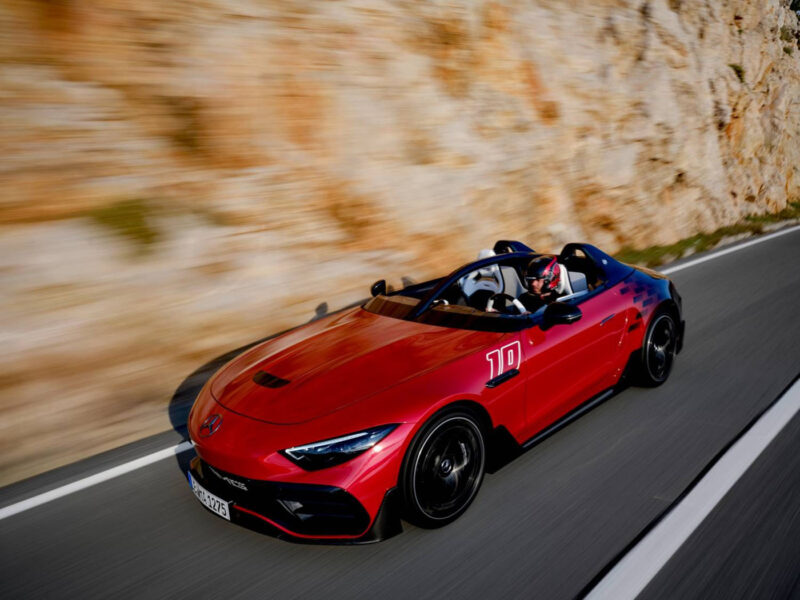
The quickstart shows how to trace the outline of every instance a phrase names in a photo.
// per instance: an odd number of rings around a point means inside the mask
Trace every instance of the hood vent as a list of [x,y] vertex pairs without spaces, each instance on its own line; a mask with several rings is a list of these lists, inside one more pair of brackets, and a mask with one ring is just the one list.
[[282,387],[290,383],[290,381],[276,376],[261,370],[254,375],[253,380],[255,383],[264,387],[273,388],[277,388]]

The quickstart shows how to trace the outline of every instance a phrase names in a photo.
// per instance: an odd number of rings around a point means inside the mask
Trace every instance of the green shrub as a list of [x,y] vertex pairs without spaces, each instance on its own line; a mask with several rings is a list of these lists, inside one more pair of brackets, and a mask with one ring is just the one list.
[[153,208],[149,203],[141,199],[128,199],[89,211],[86,215],[98,225],[105,228],[115,234],[128,239],[136,243],[140,250],[146,250],[160,238],[159,232],[154,223]]
[[738,78],[742,83],[745,83],[744,72],[744,68],[739,64],[729,64],[728,66],[734,71]]
[[702,233],[680,240],[673,244],[662,246],[653,246],[642,249],[635,249],[626,246],[614,256],[623,262],[646,266],[658,266],[686,255],[705,251],[713,248],[724,238],[741,234],[758,234],[762,232],[764,225],[794,219],[800,219],[800,201],[790,202],[785,209],[777,213],[770,213],[748,216],[741,222],[733,225],[720,228],[711,233]]

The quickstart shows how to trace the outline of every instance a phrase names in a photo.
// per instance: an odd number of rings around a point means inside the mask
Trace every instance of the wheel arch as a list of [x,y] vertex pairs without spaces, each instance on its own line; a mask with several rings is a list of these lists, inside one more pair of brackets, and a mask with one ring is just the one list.
[[656,307],[652,315],[650,321],[657,314],[664,311],[669,312],[675,319],[677,324],[680,320],[681,316],[676,302],[672,298],[668,298],[661,301]]
[[[489,410],[478,401],[466,398],[454,398],[439,405],[430,412],[420,419],[410,436],[406,451],[410,448],[415,435],[431,420],[444,411],[463,409],[472,413],[478,420],[483,432],[487,455],[487,472],[495,472],[514,458],[521,452],[522,448],[519,443],[502,422],[495,422]],[[398,479],[402,472],[402,466],[405,462],[405,455],[398,473]]]
[[437,414],[443,411],[461,408],[473,413],[478,419],[486,436],[490,435],[494,428],[492,418],[487,409],[481,404],[475,400],[461,399],[446,404],[433,414]]
[[662,312],[666,312],[674,318],[677,329],[677,333],[678,339],[675,353],[678,354],[681,352],[684,340],[684,329],[681,309],[676,301],[672,298],[668,298],[659,303],[651,316],[650,321],[658,314]]
[[[425,430],[426,426],[434,422],[438,419],[446,419],[449,413],[461,411],[466,413],[475,420],[480,432],[484,449],[484,466],[480,476],[482,480],[487,469],[488,459],[490,452],[490,443],[496,430],[492,426],[492,419],[487,409],[480,402],[463,398],[458,398],[440,403],[417,422],[415,427],[410,435],[401,463],[396,487],[405,498],[409,489],[406,485],[407,470],[409,466],[409,461],[413,459],[415,444]],[[431,522],[419,521],[420,517],[419,513],[409,512],[414,510],[406,504],[402,509],[403,519],[422,527],[431,527]],[[441,522],[441,525],[447,524],[459,516],[474,499],[474,494],[468,501],[465,507],[456,515]]]

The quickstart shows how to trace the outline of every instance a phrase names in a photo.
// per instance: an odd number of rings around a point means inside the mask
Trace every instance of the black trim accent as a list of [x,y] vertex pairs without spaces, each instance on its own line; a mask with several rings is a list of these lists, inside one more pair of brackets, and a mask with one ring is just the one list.
[[363,537],[358,539],[355,543],[370,543],[384,540],[402,533],[403,529],[400,517],[401,510],[399,490],[395,487],[387,491],[371,528]]
[[330,539],[320,538],[322,539],[299,538],[278,530],[277,538],[299,544],[314,545],[334,545],[338,546],[353,545],[364,545],[379,542],[395,536],[403,532],[401,517],[401,501],[399,491],[395,488],[390,488],[386,493],[371,527],[363,536],[356,538]]
[[[216,468],[196,457],[190,464],[191,475],[209,492],[233,503],[231,512],[232,520],[238,522],[244,513],[235,510],[236,505],[260,514],[292,532],[302,535],[359,535],[368,527],[370,520],[366,509],[350,494],[343,489],[332,486],[290,483],[248,479]],[[302,506],[292,509],[288,502],[298,502]],[[230,484],[229,480],[235,481],[238,485]]]
[[289,384],[290,381],[261,370],[260,370],[253,376],[253,381],[260,386],[271,388],[279,388]]
[[612,314],[604,318],[600,323],[601,327],[603,325],[614,317],[616,313],[612,313]]
[[510,240],[498,240],[493,247],[493,251],[497,254],[516,253],[520,252],[529,253],[534,253],[534,250],[521,242]]
[[591,398],[568,413],[555,422],[546,427],[523,443],[521,445],[523,449],[528,449],[545,439],[606,400],[614,394],[617,389],[613,387],[607,389]]
[[519,369],[512,369],[491,379],[485,384],[487,388],[494,388],[520,374]]

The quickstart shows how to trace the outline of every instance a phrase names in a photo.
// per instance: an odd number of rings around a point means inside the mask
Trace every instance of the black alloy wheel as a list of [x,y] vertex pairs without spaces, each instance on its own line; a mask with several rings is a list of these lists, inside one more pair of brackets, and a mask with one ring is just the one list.
[[677,343],[677,329],[674,318],[668,312],[662,312],[655,315],[648,328],[644,341],[642,351],[641,379],[643,384],[652,387],[662,384],[669,377],[674,360]]
[[401,484],[407,520],[417,525],[430,528],[443,526],[458,518],[468,507],[478,492],[484,476],[486,451],[483,432],[479,422],[473,414],[465,410],[458,409],[439,413],[420,430],[413,441],[405,458],[401,475]]

